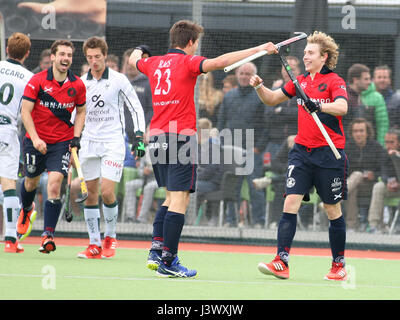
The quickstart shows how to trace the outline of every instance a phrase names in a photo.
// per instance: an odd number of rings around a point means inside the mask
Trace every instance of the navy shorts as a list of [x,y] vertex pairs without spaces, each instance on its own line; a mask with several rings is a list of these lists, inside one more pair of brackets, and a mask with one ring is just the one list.
[[289,153],[288,166],[286,177],[286,194],[299,194],[303,195],[309,192],[315,186],[317,192],[322,201],[327,204],[335,204],[342,200],[347,200],[347,187],[348,165],[347,157],[343,149],[338,149],[342,159],[337,160],[329,146],[311,149],[296,143]]
[[33,144],[31,139],[24,137],[23,142],[24,170],[26,176],[32,178],[37,177],[47,169],[48,173],[53,171],[62,173],[65,178],[68,174],[68,170],[70,159],[70,149],[69,151],[70,140],[65,141],[52,144],[47,144],[47,153],[43,154],[34,148]]
[[163,135],[151,136],[148,149],[149,151],[155,177],[159,187],[165,187],[169,191],[188,191],[191,193],[195,192],[196,188],[197,170],[197,136],[185,136],[173,134],[161,134]]

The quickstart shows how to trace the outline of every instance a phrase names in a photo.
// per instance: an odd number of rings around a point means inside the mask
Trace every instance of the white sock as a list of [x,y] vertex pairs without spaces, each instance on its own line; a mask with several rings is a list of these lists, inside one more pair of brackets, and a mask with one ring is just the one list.
[[101,246],[101,238],[99,225],[100,219],[100,211],[98,206],[94,206],[92,207],[85,207],[84,210],[84,214],[87,227],[90,241],[90,244],[95,244],[93,245]]
[[103,203],[103,213],[105,221],[105,230],[104,237],[108,236],[112,238],[116,238],[116,227],[118,216],[118,204],[119,203],[115,202],[113,204],[107,205]]
[[[9,238],[13,238],[15,239],[17,238],[16,227],[20,209],[20,204],[19,199],[18,197],[13,195],[9,196],[5,195],[4,197],[3,210],[3,214],[6,228],[5,233],[5,237]],[[12,190],[7,190],[10,191]]]

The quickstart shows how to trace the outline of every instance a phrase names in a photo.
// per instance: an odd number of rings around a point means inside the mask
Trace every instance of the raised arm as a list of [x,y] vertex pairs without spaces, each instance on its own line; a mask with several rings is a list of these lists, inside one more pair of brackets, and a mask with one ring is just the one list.
[[278,52],[275,46],[272,42],[268,42],[259,46],[246,49],[238,51],[230,52],[211,59],[207,59],[204,61],[202,66],[203,72],[208,72],[216,70],[220,70],[230,65],[261,51],[267,51],[269,55],[278,53]]
[[266,105],[270,106],[274,106],[283,102],[289,99],[283,92],[281,89],[273,90],[272,90],[268,88],[263,85],[263,80],[257,75],[255,75],[251,77],[250,81],[250,85],[253,86],[257,93],[261,101]]

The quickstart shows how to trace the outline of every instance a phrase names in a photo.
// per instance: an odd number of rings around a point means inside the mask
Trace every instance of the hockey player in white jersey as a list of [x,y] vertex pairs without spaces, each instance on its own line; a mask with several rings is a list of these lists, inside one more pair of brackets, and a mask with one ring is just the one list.
[[[84,42],[83,51],[90,66],[89,72],[81,77],[87,88],[86,98],[87,102],[87,107],[85,125],[81,139],[81,147],[79,156],[89,195],[86,201],[84,211],[85,220],[87,224],[90,242],[88,247],[85,251],[78,253],[78,257],[93,259],[114,257],[117,244],[116,237],[116,227],[118,215],[118,206],[115,191],[115,183],[119,182],[122,176],[125,153],[125,133],[124,104],[128,107],[131,113],[135,131],[135,141],[133,149],[137,157],[143,157],[145,152],[143,140],[143,133],[145,129],[145,122],[143,110],[135,91],[126,76],[107,67],[105,63],[108,47],[106,42],[98,37],[92,37]],[[102,246],[99,227],[100,211],[98,200],[99,183],[100,187],[103,205],[102,209],[105,222],[104,242]]]
[[[14,33],[9,38],[7,44],[6,51],[8,59],[0,62],[0,164],[0,177],[1,185],[4,195],[3,213],[6,228],[5,233],[5,246],[4,251],[10,253],[20,253],[24,251],[22,247],[18,242],[16,228],[17,221],[20,210],[20,206],[19,199],[16,192],[16,183],[18,176],[20,149],[17,124],[20,116],[20,105],[22,96],[26,85],[33,74],[22,65],[29,55],[31,46],[30,40],[24,33]],[[36,216],[36,212],[33,210],[30,216],[30,229],[32,223]]]

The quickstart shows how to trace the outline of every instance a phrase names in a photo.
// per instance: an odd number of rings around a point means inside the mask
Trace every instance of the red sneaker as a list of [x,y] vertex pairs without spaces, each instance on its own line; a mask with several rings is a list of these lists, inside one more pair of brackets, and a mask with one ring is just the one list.
[[47,235],[42,237],[41,247],[39,248],[39,252],[43,253],[48,254],[51,252],[56,250],[56,247],[53,237]]
[[278,278],[283,279],[288,279],[289,277],[289,269],[280,258],[278,254],[273,261],[267,264],[268,263],[259,263],[258,266],[258,270],[264,274],[268,275],[272,275]]
[[27,213],[25,214],[22,208],[20,212],[17,222],[17,233],[21,235],[25,235],[32,227],[32,223],[33,223],[36,217],[37,212],[35,210],[35,204],[33,201],[31,210]]
[[77,257],[79,258],[88,259],[101,259],[102,257],[102,248],[96,245],[92,244],[90,244],[86,250],[78,253]]
[[4,252],[11,253],[20,253],[24,252],[24,248],[20,245],[19,244],[17,240],[14,242],[10,241],[12,240],[7,240],[6,242],[5,240],[5,245]]
[[102,252],[102,257],[105,258],[110,258],[114,256],[116,252],[117,242],[115,238],[110,238],[112,237],[106,236],[104,240]]
[[344,264],[342,263],[338,263],[332,262],[332,266],[330,271],[324,278],[325,280],[338,281],[346,281],[347,279],[347,273],[344,267]]

